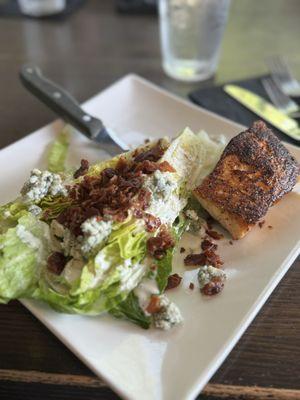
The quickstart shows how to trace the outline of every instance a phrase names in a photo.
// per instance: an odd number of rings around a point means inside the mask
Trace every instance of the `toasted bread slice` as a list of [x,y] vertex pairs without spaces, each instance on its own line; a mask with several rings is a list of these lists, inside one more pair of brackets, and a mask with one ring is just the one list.
[[256,121],[250,129],[239,134],[230,141],[212,173],[205,178],[201,185],[194,190],[194,194],[204,208],[229,231],[234,239],[242,238],[267,212],[269,208],[285,194],[292,190],[299,174],[299,166],[296,161],[280,141],[262,121]]

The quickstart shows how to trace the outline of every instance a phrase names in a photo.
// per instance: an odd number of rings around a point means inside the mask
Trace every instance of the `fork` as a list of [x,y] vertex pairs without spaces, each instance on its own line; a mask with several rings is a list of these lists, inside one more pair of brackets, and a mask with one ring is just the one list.
[[300,84],[294,76],[286,59],[282,56],[273,56],[266,59],[266,63],[270,71],[273,78],[287,96],[296,96],[294,97],[300,96]]
[[292,118],[300,118],[300,108],[295,101],[294,101],[284,93],[278,85],[276,81],[271,77],[265,77],[261,81],[265,90],[273,103],[278,109]]

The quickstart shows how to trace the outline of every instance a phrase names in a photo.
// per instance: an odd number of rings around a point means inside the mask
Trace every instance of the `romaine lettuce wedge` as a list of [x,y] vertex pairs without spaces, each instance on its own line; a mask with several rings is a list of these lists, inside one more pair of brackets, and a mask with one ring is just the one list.
[[[28,212],[30,204],[24,203],[21,198],[14,202],[0,208],[0,302],[6,302],[11,299],[23,297],[43,300],[59,311],[63,312],[95,315],[109,311],[116,316],[129,319],[145,328],[149,327],[151,321],[141,308],[133,291],[138,286],[142,279],[150,274],[150,265],[157,264],[156,282],[160,294],[164,291],[171,271],[174,248],[168,249],[164,257],[158,261],[147,254],[147,240],[158,232],[148,232],[142,219],[136,218],[130,211],[127,220],[121,222],[112,222],[111,231],[105,239],[97,244],[90,253],[81,255],[81,263],[72,258],[69,254],[65,255],[67,262],[62,272],[58,274],[47,268],[48,255],[53,253],[53,239],[50,233],[50,223],[72,204],[72,198],[60,196],[47,196],[33,204],[42,210],[41,220]],[[166,150],[160,162],[167,161],[176,172],[168,172],[162,177],[167,177],[168,181],[161,181],[161,193],[155,189],[156,182],[150,175],[146,177],[148,190],[152,193],[151,203],[146,212],[160,219],[173,233],[174,238],[178,241],[187,224],[181,212],[188,202],[193,185],[198,182],[202,169],[209,171],[222,150],[222,146],[214,144],[202,133],[197,135],[187,129],[168,145],[167,140],[163,142]],[[61,171],[64,167],[68,139],[62,137],[53,146],[49,164],[51,171]],[[106,168],[114,168],[121,156],[99,163],[89,168],[88,175],[97,177]],[[68,184],[75,185],[82,181],[81,177],[75,180],[69,177]],[[121,157],[129,160],[134,157],[135,152],[129,152]],[[149,144],[144,148],[149,149],[153,145]],[[164,183],[169,187],[164,191]],[[208,152],[203,147],[207,146]]]

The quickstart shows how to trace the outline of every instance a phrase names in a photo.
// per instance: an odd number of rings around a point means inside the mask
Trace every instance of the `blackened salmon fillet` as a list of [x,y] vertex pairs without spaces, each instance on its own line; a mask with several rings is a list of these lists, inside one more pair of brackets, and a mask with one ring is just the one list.
[[272,205],[293,189],[299,175],[299,166],[297,162],[287,149],[266,125],[263,121],[257,121],[247,130],[237,135],[229,142],[215,168],[194,191],[195,196],[212,217],[219,221],[231,234],[234,239],[242,238],[267,212]]

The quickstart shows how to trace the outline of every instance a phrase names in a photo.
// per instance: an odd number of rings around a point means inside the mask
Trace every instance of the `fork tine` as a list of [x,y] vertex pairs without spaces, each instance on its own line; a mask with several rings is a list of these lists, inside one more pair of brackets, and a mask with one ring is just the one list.
[[270,77],[262,79],[262,83],[268,95],[275,106],[283,112],[289,114],[293,114],[298,117],[299,113],[299,108],[297,104],[292,100],[282,91],[280,87],[274,79]]
[[263,78],[262,81],[263,86],[266,92],[271,100],[277,108],[281,108],[282,107],[281,103],[278,99],[278,98],[275,94],[270,82],[271,79],[269,78]]
[[292,96],[300,96],[300,84],[293,74],[293,73],[287,60],[284,56],[272,56],[267,59],[266,62],[270,70],[272,77],[281,88],[283,92],[287,95]]
[[272,77],[276,79],[280,85],[286,83],[286,77],[284,71],[282,71],[282,65],[278,58],[281,56],[272,56],[267,59],[267,64],[271,72]]
[[278,56],[278,65],[279,69],[283,75],[284,75],[290,79],[293,80],[295,79],[290,68],[288,63],[286,59],[282,56]]

